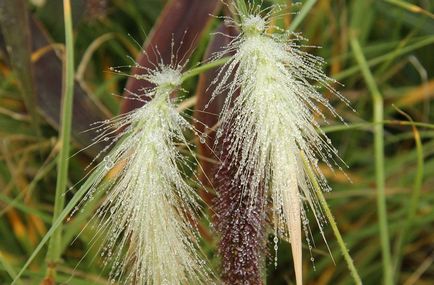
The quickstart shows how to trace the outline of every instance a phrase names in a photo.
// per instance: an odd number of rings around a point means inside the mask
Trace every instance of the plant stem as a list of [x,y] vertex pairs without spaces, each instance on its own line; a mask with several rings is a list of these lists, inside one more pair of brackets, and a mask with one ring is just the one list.
[[[399,236],[396,243],[395,252],[394,265],[395,281],[398,282],[403,256],[402,251],[409,238],[410,233],[408,231],[411,225],[413,225],[419,203],[423,179],[424,171],[424,165],[423,146],[421,140],[420,134],[416,127],[413,124],[412,129],[416,145],[417,157],[417,170],[415,179],[413,189],[410,200],[407,206],[407,217],[403,225]],[[409,115],[399,110],[397,111],[402,114],[408,118],[410,122],[413,122],[412,118]]]
[[351,44],[354,54],[371,94],[373,102],[373,118],[375,162],[377,194],[377,207],[379,222],[382,253],[384,284],[389,285],[393,284],[391,257],[390,244],[388,228],[385,188],[384,159],[384,128],[382,123],[383,119],[383,100],[374,78],[370,70],[367,62],[364,56],[360,45],[353,32],[351,35]]
[[207,63],[191,69],[187,71],[182,75],[181,80],[183,82],[186,80],[191,78],[204,72],[208,70],[225,64],[230,58],[231,57],[223,57],[223,58],[215,60],[216,61],[211,61]]
[[320,129],[326,133],[329,133],[337,131],[341,131],[366,128],[370,130],[372,126],[377,125],[375,124],[387,125],[408,126],[412,126],[431,129],[434,129],[434,124],[425,123],[421,122],[408,121],[394,120],[385,120],[383,121],[374,123],[372,122],[355,123],[351,124],[343,125],[332,125],[323,127]]
[[300,11],[289,26],[288,31],[293,32],[294,32],[299,25],[303,20],[311,9],[312,9],[313,5],[318,1],[316,0],[307,0]]
[[51,238],[59,227],[62,225],[63,221],[75,206],[79,203],[81,199],[89,189],[96,176],[100,175],[100,170],[99,172],[97,168],[89,177],[86,181],[74,195],[69,202],[61,212],[55,221],[53,221],[51,228],[47,232],[36,247],[26,262],[21,269],[16,275],[14,280],[11,285],[17,284],[21,276],[43,247]]
[[[70,151],[70,142],[72,118],[73,95],[74,79],[74,62],[73,37],[70,0],[63,0],[64,18],[66,46],[66,52],[64,65],[65,67],[64,86],[61,122],[59,141],[60,149],[58,159],[57,178],[54,209],[53,216],[53,225],[58,219],[64,207],[65,201],[64,195],[67,184],[68,168],[69,164],[68,162]],[[47,256],[48,268],[47,277],[55,278],[55,265],[59,260],[61,255],[62,233],[61,223],[53,233],[50,241]]]
[[334,233],[341,251],[343,255],[354,281],[357,285],[361,285],[362,281],[359,274],[349,253],[349,249],[347,248],[329,207],[316,178],[303,152],[301,155],[304,163],[305,169],[311,181],[321,205]]

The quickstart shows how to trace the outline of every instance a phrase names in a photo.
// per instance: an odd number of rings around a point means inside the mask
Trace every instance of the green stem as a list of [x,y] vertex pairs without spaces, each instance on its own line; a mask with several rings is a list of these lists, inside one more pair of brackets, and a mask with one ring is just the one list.
[[[367,61],[368,67],[372,67],[388,60],[393,53],[393,56],[400,56],[411,52],[417,49],[434,43],[434,36],[430,36],[425,38],[424,38],[398,50],[391,51],[390,53],[384,54],[374,58]],[[351,76],[355,74],[360,70],[360,66],[353,66],[334,75],[333,78],[337,80],[342,80]]]
[[[57,221],[64,207],[65,201],[64,195],[67,184],[68,168],[68,160],[70,152],[70,142],[72,118],[73,95],[74,79],[74,58],[73,35],[70,0],[63,0],[66,47],[65,64],[64,91],[62,108],[62,112],[59,142],[60,148],[58,159],[57,178],[53,219],[53,224]],[[61,255],[62,235],[62,227],[60,223],[58,228],[54,231],[49,243],[47,258],[48,266],[47,277],[55,278],[55,266],[59,261]]]
[[375,160],[377,195],[377,207],[379,222],[382,254],[384,281],[384,285],[392,285],[393,281],[391,259],[390,242],[389,237],[387,215],[385,187],[384,160],[384,143],[383,139],[384,131],[382,122],[384,114],[383,107],[383,100],[374,78],[370,70],[367,62],[364,56],[360,44],[353,33],[351,36],[351,44],[354,54],[371,94],[373,102],[373,112],[374,114],[373,121]]
[[372,126],[377,125],[375,124],[387,125],[408,126],[412,126],[431,129],[434,129],[434,124],[425,123],[421,122],[408,121],[394,120],[385,120],[383,121],[374,123],[372,122],[355,123],[351,124],[343,125],[333,125],[325,126],[320,129],[326,133],[329,133],[339,131],[344,131],[358,129],[364,129],[371,130]]
[[183,82],[186,80],[198,75],[208,70],[225,64],[231,58],[230,57],[226,57],[198,66],[187,71],[182,75],[181,80]]
[[[403,256],[402,251],[409,238],[410,234],[408,230],[412,224],[413,226],[420,199],[422,185],[424,172],[424,165],[423,146],[421,140],[420,134],[415,126],[413,124],[412,128],[416,145],[417,157],[417,170],[412,193],[410,200],[407,207],[407,217],[402,227],[402,229],[396,243],[395,252],[394,267],[395,277],[395,281],[399,281],[399,277],[402,261]],[[413,121],[410,116],[398,110],[402,114],[408,118],[410,122],[414,122]]]
[[293,32],[294,32],[299,25],[307,15],[310,10],[311,10],[313,6],[317,1],[318,0],[307,0],[300,11],[289,26],[288,31]]
[[311,181],[316,194],[319,200],[323,210],[330,224],[339,246],[352,276],[354,280],[357,285],[361,285],[362,281],[359,274],[349,253],[349,249],[347,248],[329,207],[316,178],[303,152],[302,157],[304,163],[305,169]]
[[96,169],[89,177],[86,181],[74,195],[66,206],[61,212],[55,221],[53,221],[51,228],[47,232],[42,239],[21,269],[16,275],[14,280],[10,285],[18,284],[19,280],[22,275],[26,270],[30,264],[38,254],[46,243],[52,238],[57,229],[62,225],[63,221],[75,206],[79,203],[82,198],[92,185],[92,183],[101,173],[100,169]]

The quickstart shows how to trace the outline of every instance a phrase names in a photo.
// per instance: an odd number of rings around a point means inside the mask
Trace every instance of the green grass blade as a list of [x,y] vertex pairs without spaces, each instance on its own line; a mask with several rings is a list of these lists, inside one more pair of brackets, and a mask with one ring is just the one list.
[[79,202],[83,196],[88,190],[97,175],[101,175],[97,168],[92,175],[90,175],[86,181],[74,195],[70,201],[61,212],[53,223],[51,227],[47,232],[33,252],[28,259],[21,269],[17,274],[12,284],[17,284],[20,277],[24,272],[40,251],[42,248],[49,240],[53,235],[56,230],[62,225],[63,221],[71,211]]
[[414,13],[418,13],[429,17],[432,19],[434,19],[434,14],[418,6],[411,3],[408,3],[404,1],[398,0],[385,0],[385,2],[387,2],[402,8],[410,12]]
[[293,32],[295,31],[300,24],[310,11],[314,5],[317,1],[318,0],[307,0],[300,11],[289,26],[288,31]]
[[349,249],[347,248],[338,228],[330,209],[318,183],[315,177],[315,175],[310,167],[304,154],[302,152],[303,163],[304,161],[305,171],[307,172],[313,186],[316,194],[327,218],[330,224],[339,246],[349,269],[354,280],[355,284],[359,285],[363,284],[359,274],[349,253]]
[[378,124],[387,125],[410,126],[420,127],[423,128],[434,129],[434,124],[425,123],[421,122],[408,121],[392,120],[386,120],[375,123],[369,122],[357,123],[341,125],[332,125],[323,127],[320,129],[326,133],[329,133],[343,131],[353,130],[357,129],[366,130],[370,131],[374,125]]
[[[74,53],[73,36],[71,12],[70,0],[64,0],[63,5],[65,30],[66,48],[64,91],[63,102],[62,106],[60,136],[59,141],[61,146],[58,158],[58,166],[55,199],[53,218],[53,222],[58,221],[59,216],[63,209],[65,201],[64,195],[67,184],[69,162],[72,115],[74,79]],[[62,229],[61,225],[62,221],[61,219],[59,226],[51,238],[47,255],[48,265],[47,277],[55,274],[55,265],[58,261],[61,255],[62,235]]]
[[[409,231],[410,227],[414,224],[417,211],[420,199],[423,180],[424,174],[424,160],[423,147],[420,134],[416,127],[413,124],[412,128],[414,136],[416,146],[417,160],[417,169],[412,194],[411,192],[411,197],[406,208],[407,208],[407,216],[399,236],[397,240],[396,245],[394,264],[394,272],[395,280],[399,282],[399,276],[402,263],[403,255],[402,251],[404,247],[408,240],[410,234]],[[413,122],[412,118],[406,114],[401,111],[398,111],[402,114],[408,118],[410,122]]]
[[[11,278],[12,280],[16,277],[16,273],[12,266],[8,263],[6,259],[3,255],[1,251],[0,252],[0,263],[4,268]],[[24,283],[21,282],[18,282],[16,283],[20,285]]]
[[[434,43],[434,36],[430,36],[423,38],[419,41],[412,43],[412,44],[395,51],[395,50],[383,55],[379,56],[367,61],[367,66],[372,67],[376,65],[386,61],[390,58],[392,54],[396,57],[404,55],[422,47],[430,45]],[[353,75],[360,71],[361,69],[360,65],[354,66],[342,71],[338,73],[333,76],[336,80],[342,80],[348,78]]]
[[25,213],[36,216],[43,220],[44,222],[48,222],[48,224],[51,220],[51,217],[48,215],[35,209],[24,204],[20,202],[19,203],[19,199],[12,199],[5,195],[1,193],[0,194],[0,200],[6,203],[8,208],[15,208]]
[[375,163],[376,182],[377,192],[377,208],[379,221],[380,235],[382,251],[384,284],[389,285],[393,284],[390,244],[388,227],[386,202],[385,187],[384,158],[384,128],[382,124],[384,114],[383,99],[373,76],[370,70],[367,62],[363,54],[362,49],[357,39],[353,33],[351,36],[351,46],[371,94],[373,102],[373,108],[374,116],[373,120],[374,124],[374,141]]

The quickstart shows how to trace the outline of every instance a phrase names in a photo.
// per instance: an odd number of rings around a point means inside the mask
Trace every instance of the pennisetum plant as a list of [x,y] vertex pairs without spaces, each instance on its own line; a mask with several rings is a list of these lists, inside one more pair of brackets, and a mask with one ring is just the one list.
[[[316,118],[325,119],[321,109],[326,109],[334,116],[340,118],[328,101],[318,90],[319,85],[346,102],[345,98],[333,89],[331,84],[335,82],[321,71],[322,59],[301,51],[299,42],[303,39],[297,34],[282,33],[267,34],[274,8],[263,10],[258,6],[246,5],[244,1],[238,1],[233,13],[240,19],[235,20],[229,17],[224,17],[226,22],[240,30],[240,35],[233,38],[223,51],[215,54],[215,58],[229,57],[227,61],[214,81],[215,87],[211,100],[223,94],[227,97],[220,116],[220,126],[218,131],[216,144],[225,146],[219,154],[222,162],[217,177],[217,181],[222,180],[224,184],[218,184],[221,194],[217,204],[217,210],[222,216],[223,221],[219,222],[222,239],[220,251],[223,259],[230,262],[222,265],[224,269],[244,271],[246,275],[250,267],[233,268],[234,264],[248,264],[241,262],[253,256],[245,252],[234,253],[234,248],[240,240],[236,238],[237,225],[244,227],[248,225],[251,236],[255,236],[257,229],[263,231],[264,204],[268,198],[271,202],[271,221],[274,226],[274,248],[277,252],[279,238],[290,241],[297,284],[302,284],[302,234],[304,233],[309,249],[313,248],[307,213],[309,207],[324,239],[323,226],[327,221],[323,214],[323,203],[318,200],[318,193],[314,188],[318,186],[325,191],[331,190],[317,163],[322,160],[330,167],[339,163],[336,149],[332,146],[331,142],[320,129],[320,125]],[[242,274],[238,274],[240,279],[226,278],[227,284],[243,284]],[[260,251],[261,240],[249,241],[250,245]],[[231,256],[240,255],[238,262],[232,262],[225,256]],[[246,244],[237,247],[243,251]],[[233,224],[223,222],[229,218]],[[230,182],[227,178],[228,174],[233,178]],[[256,235],[260,240],[264,235]]]
[[143,75],[134,75],[139,79],[152,83],[155,87],[145,89],[142,96],[146,96],[147,103],[142,107],[105,122],[95,128],[99,133],[95,142],[108,141],[107,149],[113,147],[102,161],[94,169],[88,191],[76,209],[90,201],[103,190],[105,194],[93,219],[100,221],[95,227],[95,242],[106,266],[110,267],[110,282],[121,281],[126,284],[202,284],[212,281],[213,276],[199,247],[197,230],[194,225],[199,209],[198,196],[185,175],[180,171],[180,167],[191,167],[185,157],[180,153],[177,144],[190,147],[183,133],[187,129],[196,130],[177,110],[175,101],[170,95],[179,88],[182,81],[181,66],[160,64],[151,69],[145,68]]
[[[60,279],[55,274],[65,246],[86,218],[93,231],[91,240],[82,240],[90,247],[86,254],[95,253],[101,258],[100,268],[110,284],[231,284],[263,285],[267,258],[277,267],[277,252],[284,241],[290,243],[296,285],[303,285],[303,259],[303,242],[313,263],[312,249],[315,237],[323,238],[328,248],[324,230],[326,223],[330,225],[356,284],[361,282],[323,195],[331,189],[322,171],[323,167],[342,169],[345,164],[321,127],[329,118],[344,121],[322,93],[326,92],[348,105],[348,101],[332,87],[338,83],[323,72],[324,59],[305,52],[304,39],[300,34],[281,29],[274,24],[282,12],[276,4],[262,8],[262,4],[281,1],[243,0],[182,0],[164,1],[171,5],[161,13],[169,25],[163,27],[159,19],[150,36],[164,34],[159,41],[149,41],[141,58],[147,60],[149,65],[134,64],[131,78],[146,81],[145,88],[135,82],[126,88],[132,100],[141,101],[137,106],[128,106],[126,112],[109,120],[98,121],[92,128],[97,134],[94,143],[103,143],[103,150],[92,161],[92,171],[65,207],[65,189],[67,184],[74,87],[73,35],[70,0],[64,0],[66,36],[66,67],[64,107],[61,126],[58,180],[51,226],[19,272],[15,274],[15,266],[3,266],[16,284],[49,240],[47,275],[43,282],[51,283]],[[383,114],[381,98],[358,43],[352,34],[353,50],[374,96],[377,156],[380,222],[382,237],[386,283],[391,282],[390,258],[384,193]],[[219,9],[221,2],[225,8],[223,20],[209,46],[204,63],[186,71],[187,59],[200,41],[195,39],[196,33],[183,30],[190,25],[200,31],[208,29],[209,14]],[[201,248],[201,220],[208,221],[203,208],[209,204],[216,241],[221,271],[217,275],[206,253],[214,251]],[[200,74],[202,78],[197,85],[197,96],[183,102],[172,94],[181,91],[184,80]],[[423,172],[416,179],[414,201],[408,215],[407,229],[414,218]],[[80,67],[87,67],[91,55],[108,35],[95,40],[83,55]],[[64,219],[85,208],[89,210],[70,227],[62,228]],[[45,60],[47,46],[35,45],[42,70],[51,70]],[[402,258],[400,254],[406,240],[405,229],[397,244],[396,266],[398,270]],[[24,209],[42,221],[44,216],[39,211],[32,211],[13,200],[11,206]],[[195,160],[204,158],[208,164],[195,176]],[[433,41],[424,40],[401,50],[400,55]],[[182,62],[173,53],[175,37],[180,47]],[[422,144],[418,141],[419,169],[423,169]],[[193,120],[184,111],[195,104]],[[155,48],[157,42],[167,49],[160,54]],[[196,189],[211,188],[202,198]],[[192,142],[198,135],[200,144],[195,150]],[[315,0],[306,0],[304,8],[313,6]],[[266,252],[269,237],[274,251]],[[172,34],[171,46],[168,39],[175,25],[178,30]],[[39,233],[39,224],[35,224],[33,233]],[[16,7],[25,6],[25,0],[20,0]],[[185,21],[185,14],[196,20]],[[40,182],[36,177],[29,187]],[[12,180],[10,187],[20,186]],[[15,117],[6,110],[3,115]],[[200,56],[201,49],[192,56]],[[26,157],[18,164],[26,164]]]
[[135,99],[147,101],[144,106],[104,122],[95,128],[99,132],[95,142],[107,142],[106,150],[111,149],[101,162],[96,165],[87,185],[87,193],[76,209],[105,192],[94,218],[96,222],[94,242],[104,260],[104,265],[110,267],[109,279],[113,283],[120,281],[133,284],[203,284],[213,282],[215,277],[199,247],[196,221],[200,210],[199,197],[181,167],[191,168],[190,163],[180,151],[179,146],[184,147],[192,154],[190,145],[184,135],[185,129],[201,136],[200,141],[204,143],[206,135],[191,125],[187,119],[179,113],[171,94],[178,90],[185,79],[210,68],[223,65],[211,84],[210,102],[205,105],[205,109],[219,96],[226,96],[221,109],[214,147],[219,163],[213,184],[217,194],[214,204],[216,228],[220,235],[219,249],[222,265],[222,281],[226,284],[262,284],[268,221],[274,226],[274,250],[278,250],[279,238],[290,241],[297,285],[302,285],[302,239],[303,233],[310,250],[313,244],[307,212],[311,211],[324,239],[323,226],[332,218],[320,191],[331,190],[317,163],[321,160],[330,167],[339,163],[336,150],[320,127],[317,117],[324,120],[323,109],[340,118],[328,101],[318,90],[319,85],[346,102],[330,85],[335,82],[321,71],[322,60],[300,50],[302,38],[297,34],[287,33],[267,34],[274,8],[263,10],[258,6],[248,5],[238,0],[233,14],[238,16],[237,20],[225,16],[225,24],[240,31],[226,45],[211,57],[214,61],[182,74],[184,66],[157,64],[150,68],[135,66],[145,72],[133,77],[150,83],[155,87],[143,89],[141,95],[131,94]]
[[[321,108],[340,118],[328,101],[318,90],[319,85],[346,102],[344,98],[331,87],[334,81],[321,71],[322,60],[300,50],[301,36],[288,33],[267,34],[274,9],[262,10],[259,6],[247,5],[238,0],[233,13],[240,19],[225,18],[226,24],[241,31],[224,48],[213,56],[217,63],[225,62],[211,85],[213,89],[210,101],[205,108],[218,96],[224,94],[226,98],[219,115],[219,125],[214,144],[220,164],[213,185],[217,191],[214,208],[216,214],[215,225],[220,234],[219,251],[222,263],[222,279],[225,284],[261,284],[265,252],[266,226],[268,220],[274,227],[274,250],[278,250],[279,238],[290,241],[297,285],[302,285],[302,239],[303,233],[310,250],[313,244],[307,211],[311,211],[324,239],[323,226],[331,216],[318,189],[327,191],[331,190],[317,163],[321,160],[330,167],[339,163],[336,150],[320,127],[317,117],[325,121]],[[183,80],[182,66],[159,64],[134,77],[150,82],[154,87],[145,89],[138,100],[146,99],[147,105],[105,122],[99,127],[96,142],[107,141],[112,149],[95,168],[88,190],[81,203],[87,203],[102,187],[106,193],[94,217],[100,222],[96,227],[95,243],[102,240],[99,251],[106,265],[111,267],[109,277],[111,282],[121,281],[136,284],[204,284],[213,280],[214,276],[199,248],[195,218],[199,210],[199,197],[179,167],[189,167],[189,163],[178,149],[178,144],[190,150],[190,146],[183,133],[186,128],[200,134],[177,110],[171,94],[179,88]],[[211,62],[208,67],[218,65]]]
[[[322,60],[300,50],[300,36],[296,34],[267,34],[273,10],[261,10],[258,6],[239,4],[234,7],[239,19],[224,18],[227,24],[240,30],[240,34],[234,37],[224,49],[214,55],[214,59],[228,57],[215,80],[211,100],[224,93],[226,97],[220,116],[220,123],[215,142],[220,164],[214,183],[218,195],[215,201],[216,227],[220,234],[219,252],[222,260],[222,279],[227,284],[260,284],[265,252],[267,204],[271,201],[270,221],[274,226],[274,248],[277,252],[279,238],[290,241],[291,245],[297,284],[302,284],[302,233],[312,249],[307,207],[311,210],[323,236],[323,225],[327,222],[323,214],[323,206],[313,189],[317,184],[325,191],[331,190],[318,165],[319,159],[332,168],[338,158],[337,151],[319,127],[316,117],[326,120],[318,104],[340,118],[314,84],[318,84],[345,101],[331,86],[334,81],[321,71]],[[111,141],[115,146],[97,167],[88,193],[82,202],[91,198],[109,173],[108,191],[95,216],[103,222],[97,226],[97,236],[102,236],[103,242],[100,250],[107,264],[111,264],[110,279],[141,284],[200,284],[212,280],[212,274],[199,250],[194,222],[198,209],[198,196],[178,167],[188,165],[175,143],[190,147],[182,132],[185,128],[198,132],[177,110],[170,95],[182,84],[181,67],[170,65],[158,65],[135,77],[151,82],[156,87],[144,90],[145,96],[151,99],[143,107],[115,118],[101,127],[97,141]]]

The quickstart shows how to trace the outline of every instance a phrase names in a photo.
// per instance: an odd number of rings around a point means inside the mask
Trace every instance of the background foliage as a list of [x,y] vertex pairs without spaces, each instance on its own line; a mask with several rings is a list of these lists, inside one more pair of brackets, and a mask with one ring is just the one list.
[[[378,190],[376,179],[379,171],[375,164],[373,110],[379,104],[371,95],[376,93],[384,104],[384,119],[379,124],[385,128],[380,142],[384,143],[384,168],[387,217],[392,263],[402,260],[402,266],[392,269],[396,284],[430,284],[434,278],[434,192],[434,123],[434,59],[434,2],[429,0],[410,1],[392,0],[293,1],[292,12],[307,11],[306,16],[295,29],[308,39],[306,50],[325,58],[327,73],[343,84],[335,86],[350,102],[356,113],[330,96],[333,104],[346,121],[347,126],[331,119],[326,130],[349,168],[345,171],[352,183],[340,172],[332,173],[324,168],[333,189],[326,197],[358,270],[365,284],[379,284],[383,277],[382,256],[376,201]],[[62,60],[65,56],[62,0],[8,1],[3,0],[0,6],[0,21],[3,36],[0,43],[0,284],[9,284],[51,226],[56,184],[56,159],[59,153],[58,129],[62,91]],[[131,65],[129,57],[136,58],[167,1],[159,0],[77,0],[72,2],[72,9],[75,62],[75,92],[71,146],[73,154],[90,143],[93,134],[84,132],[92,122],[111,117],[119,113],[125,103],[119,94],[123,93],[127,77],[109,71],[109,67]],[[62,261],[58,268],[57,281],[72,284],[106,284],[102,265],[89,247],[93,232],[88,228],[72,243],[91,213],[91,208],[66,223],[62,237]],[[326,246],[317,233],[313,264],[307,257],[304,266],[306,284],[351,284],[352,280],[331,231],[327,226],[326,233],[335,264],[330,257]],[[267,284],[293,284],[292,264],[289,245],[281,245],[278,254],[278,267],[274,267],[270,241],[270,260],[267,264]],[[198,27],[189,16],[183,16],[191,31],[202,32],[187,66],[195,66],[201,59],[212,36],[209,32],[217,27],[221,20],[211,17],[208,25]],[[69,158],[68,186],[79,183],[98,148],[92,148]],[[22,284],[39,284],[44,278],[47,266],[45,246],[24,273]],[[218,265],[213,230],[205,221],[201,228],[207,233],[204,247],[216,269]],[[198,78],[193,78],[184,84],[187,96],[194,99]],[[297,15],[289,13],[275,23],[284,27],[290,27]],[[265,6],[275,2],[286,5],[290,0],[265,1]],[[73,196],[75,189],[65,195],[67,201]],[[312,233],[317,232],[313,222]]]

